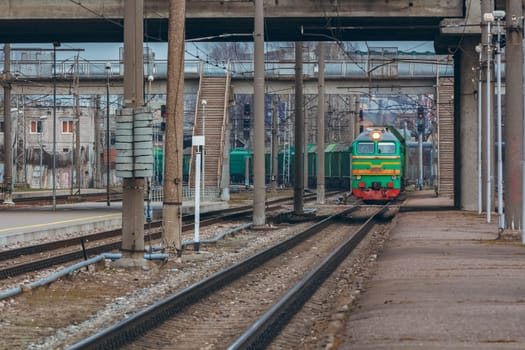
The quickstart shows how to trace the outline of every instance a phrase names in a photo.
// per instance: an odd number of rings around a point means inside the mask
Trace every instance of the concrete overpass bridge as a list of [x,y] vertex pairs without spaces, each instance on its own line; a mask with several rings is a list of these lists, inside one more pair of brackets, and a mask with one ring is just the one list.
[[[465,18],[476,19],[467,16],[467,0],[430,0],[422,1],[400,0],[395,1],[373,0],[332,0],[328,1],[306,0],[266,0],[264,4],[265,10],[265,41],[313,41],[338,39],[342,41],[375,40],[434,40],[441,36],[440,26]],[[123,0],[7,0],[0,3],[0,42],[22,43],[35,42],[123,42]],[[186,40],[202,38],[211,41],[252,41],[254,8],[253,1],[245,0],[223,0],[219,1],[186,1]],[[145,41],[167,41],[168,2],[164,0],[150,0],[144,2],[145,29]]]
[[[490,112],[494,92],[485,81],[491,82],[491,77],[487,75],[495,49],[488,23],[482,21],[482,14],[504,9],[507,15],[504,30],[506,37],[505,59],[507,72],[505,101],[506,113],[504,117],[505,133],[505,210],[504,227],[523,227],[523,219],[520,176],[511,176],[522,172],[520,165],[523,157],[523,116],[522,84],[523,54],[521,50],[523,8],[520,0],[428,0],[424,1],[398,0],[332,0],[326,1],[304,0],[268,0],[264,2],[265,22],[265,41],[290,41],[429,40],[434,41],[437,53],[453,53],[455,62],[455,89],[450,99],[453,103],[455,143],[455,202],[458,207],[470,210],[478,210],[481,196],[488,220],[495,206],[493,201],[495,172],[490,166],[493,141],[490,131],[495,122]],[[83,42],[123,42],[123,0],[7,0],[0,3],[0,42],[20,43]],[[231,41],[253,41],[254,7],[253,1],[222,1],[188,1],[186,11],[186,40]],[[163,0],[145,1],[145,41],[166,41],[167,31],[168,3]],[[483,191],[479,191],[472,175],[479,171],[474,150],[478,149],[476,131],[481,127],[484,131],[483,147],[487,150],[483,155]],[[483,121],[478,121],[478,100],[481,96],[483,103]],[[476,45],[483,43],[481,54],[476,53]],[[477,84],[479,80],[483,81],[481,90]]]

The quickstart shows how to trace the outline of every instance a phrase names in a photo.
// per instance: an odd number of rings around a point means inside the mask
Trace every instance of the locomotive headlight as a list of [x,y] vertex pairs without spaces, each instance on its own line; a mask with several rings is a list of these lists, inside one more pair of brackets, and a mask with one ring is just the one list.
[[375,140],[379,140],[381,136],[381,133],[378,131],[373,131],[371,135],[372,139]]
[[392,180],[396,180],[397,176],[395,175],[393,175],[392,178]]
[[358,174],[356,177],[357,180],[360,180],[361,178],[360,174],[359,176]]

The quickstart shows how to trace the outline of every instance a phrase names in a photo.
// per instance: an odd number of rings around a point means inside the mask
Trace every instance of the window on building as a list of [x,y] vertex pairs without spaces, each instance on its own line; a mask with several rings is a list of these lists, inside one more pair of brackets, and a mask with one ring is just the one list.
[[0,133],[3,133],[5,128],[4,123],[4,121],[0,121]]
[[62,134],[69,134],[73,133],[73,120],[63,120],[62,123]]
[[30,126],[30,133],[33,134],[39,134],[43,132],[43,128],[42,121],[38,120],[32,120]]

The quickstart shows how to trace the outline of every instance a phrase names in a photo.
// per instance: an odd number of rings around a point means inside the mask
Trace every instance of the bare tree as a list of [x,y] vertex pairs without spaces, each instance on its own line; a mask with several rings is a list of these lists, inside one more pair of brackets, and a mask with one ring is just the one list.
[[210,63],[221,63],[226,62],[231,59],[246,60],[252,60],[252,49],[250,48],[248,43],[236,42],[228,42],[226,43],[216,43],[211,49],[207,58],[207,59],[211,61]]

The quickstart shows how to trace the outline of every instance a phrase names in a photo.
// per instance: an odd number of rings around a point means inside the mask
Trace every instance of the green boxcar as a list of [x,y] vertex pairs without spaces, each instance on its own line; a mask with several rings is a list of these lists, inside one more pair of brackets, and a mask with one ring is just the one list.
[[350,189],[350,162],[351,146],[346,144],[341,144],[328,144],[325,148],[325,182],[327,188],[340,189]]
[[248,180],[251,184],[251,179],[253,175],[252,164],[252,154],[248,150],[240,148],[230,150],[230,183],[235,184],[246,184],[246,174],[245,170],[246,164],[246,159],[249,158],[249,166],[250,170],[249,173],[250,178]]

